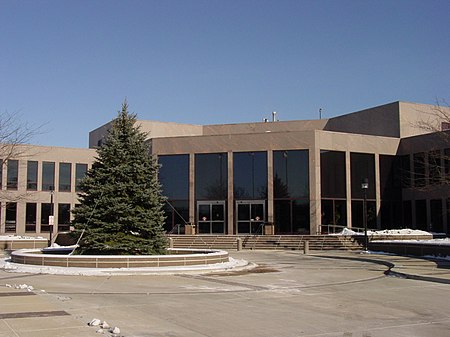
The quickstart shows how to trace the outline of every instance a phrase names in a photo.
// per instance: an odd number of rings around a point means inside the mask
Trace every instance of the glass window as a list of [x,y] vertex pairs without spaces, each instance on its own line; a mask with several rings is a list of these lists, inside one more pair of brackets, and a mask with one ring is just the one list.
[[417,187],[421,187],[425,186],[426,182],[425,169],[425,154],[423,153],[417,153],[413,155],[414,171],[414,186]]
[[59,166],[59,191],[62,192],[70,192],[71,190],[71,163],[60,163]]
[[388,155],[380,155],[379,158],[380,180],[380,193],[381,199],[385,199],[394,200],[401,199],[401,189],[400,162],[399,157]]
[[159,170],[159,180],[162,186],[163,195],[172,200],[187,200],[189,197],[189,155],[184,154],[182,155],[164,155],[158,156],[158,161],[161,166]]
[[228,158],[227,153],[216,153],[212,154],[195,154],[195,188],[196,200],[227,200],[227,186],[228,188],[227,179],[228,181],[227,166]]
[[441,174],[442,170],[441,161],[441,154],[439,150],[435,151],[433,151],[429,152],[428,156],[429,178],[429,183],[432,185],[436,185],[441,183]]
[[70,204],[63,203],[59,203],[61,204],[58,204],[58,231],[67,231],[69,230],[70,222]]
[[345,156],[345,152],[333,151],[326,151],[322,150],[320,159],[321,171],[321,193],[323,198],[346,198],[346,175]]
[[52,215],[53,211],[53,204],[49,203],[42,203],[41,206],[41,232],[48,232],[50,231],[49,222],[49,216]]
[[166,231],[172,234],[185,234],[185,225],[189,220],[189,204],[188,200],[179,200],[173,201],[171,200],[164,205],[164,210],[166,218],[164,227]]
[[5,224],[5,232],[16,232],[17,212],[17,203],[13,203],[9,202],[11,203],[6,203]]
[[9,189],[16,190],[18,186],[18,160],[8,160],[7,163],[7,189]]
[[309,198],[309,161],[308,150],[291,150],[287,151],[274,151],[273,154],[274,198],[291,198],[295,199],[300,198]]
[[401,179],[402,187],[405,188],[411,187],[411,172],[410,159],[409,155],[404,155],[400,157],[401,165]]
[[443,231],[443,222],[445,214],[443,213],[442,200],[440,199],[432,199],[434,200],[430,200],[430,211],[431,221],[429,230],[432,232],[442,233]]
[[[322,225],[343,226],[347,226],[347,217],[346,200],[329,200],[323,199],[321,202],[322,221]],[[325,233],[328,229],[324,231]],[[329,230],[332,231],[332,229]]]
[[37,204],[35,203],[26,203],[26,214],[25,218],[26,222],[25,224],[26,226],[26,232],[35,232],[36,230],[36,218]]
[[55,170],[55,163],[53,162],[43,162],[42,167],[42,190],[45,191],[50,191],[54,190]]
[[428,230],[427,221],[427,215],[426,200],[417,200],[415,201],[416,215],[416,228],[419,229],[424,230]]
[[375,199],[375,157],[373,154],[361,153],[350,153],[351,173],[351,193],[352,199],[362,199],[364,196],[364,192],[361,187],[362,180],[367,178],[369,183],[369,187],[366,192],[368,199]]
[[233,153],[234,171],[234,196],[236,200],[243,199],[267,199],[267,152],[242,152],[242,153]]
[[31,190],[33,191],[37,190],[38,169],[38,162],[36,161],[28,161],[27,164],[27,190]]
[[80,182],[85,176],[87,172],[88,168],[88,166],[87,164],[77,163],[76,166],[76,170],[75,174],[76,174],[75,180],[76,178],[75,185],[75,191],[77,192],[81,191],[80,186],[79,187]]

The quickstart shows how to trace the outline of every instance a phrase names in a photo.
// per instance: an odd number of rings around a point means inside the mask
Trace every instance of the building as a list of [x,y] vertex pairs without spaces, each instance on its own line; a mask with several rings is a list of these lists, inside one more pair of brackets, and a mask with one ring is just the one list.
[[[151,151],[161,163],[160,180],[168,200],[166,207],[166,228],[168,232],[179,233],[194,231],[199,234],[316,234],[335,230],[341,227],[363,227],[363,206],[367,205],[367,219],[369,228],[394,228],[405,227],[450,233],[450,186],[442,181],[450,175],[450,134],[446,132],[431,132],[417,126],[423,121],[432,122],[436,127],[447,126],[433,111],[434,106],[400,102],[396,102],[328,119],[292,121],[271,121],[221,125],[195,125],[146,121],[138,121],[143,131],[148,132]],[[18,160],[17,164],[5,163],[3,170],[3,191],[13,193],[28,192],[32,167],[37,165],[37,180],[33,181],[36,188],[32,201],[20,199],[13,208],[7,207],[1,216],[1,232],[45,234],[48,229],[47,210],[52,197],[55,204],[55,231],[68,229],[67,205],[75,207],[77,181],[82,175],[82,171],[92,163],[96,147],[101,145],[106,131],[112,125],[108,123],[89,133],[89,149],[31,148],[44,150]],[[366,178],[369,184],[367,190],[361,189],[361,183]],[[12,188],[11,181],[16,181],[16,189]],[[53,197],[49,186],[54,183]],[[47,167],[52,163],[53,171]]]

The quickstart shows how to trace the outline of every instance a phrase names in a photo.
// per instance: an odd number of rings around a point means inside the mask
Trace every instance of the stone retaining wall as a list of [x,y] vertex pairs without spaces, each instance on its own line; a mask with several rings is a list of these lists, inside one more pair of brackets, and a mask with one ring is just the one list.
[[44,248],[48,246],[48,240],[43,238],[44,239],[18,239],[4,240],[0,240],[0,251],[3,250],[10,250],[25,249],[29,249]]
[[168,249],[170,255],[151,255],[135,256],[87,255],[63,255],[41,254],[39,249],[31,249],[29,250],[19,250],[11,253],[11,260],[15,263],[45,266],[73,267],[92,268],[128,268],[181,266],[204,265],[229,262],[228,252],[217,250],[181,249]]

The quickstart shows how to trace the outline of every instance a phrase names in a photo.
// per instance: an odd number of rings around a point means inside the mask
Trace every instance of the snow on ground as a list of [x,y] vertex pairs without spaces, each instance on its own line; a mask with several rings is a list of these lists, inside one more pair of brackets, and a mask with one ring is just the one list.
[[38,236],[38,237],[27,236],[11,235],[0,235],[0,241],[4,241],[23,240],[45,240],[45,238],[43,237]]
[[205,265],[180,266],[168,267],[153,267],[131,268],[87,268],[65,267],[30,265],[12,263],[8,258],[0,260],[0,269],[8,272],[27,273],[42,274],[65,275],[96,276],[125,275],[155,275],[162,274],[166,275],[171,274],[196,273],[206,273],[210,272],[253,269],[256,265],[245,260],[234,259],[230,257],[229,262]]
[[[400,229],[382,230],[376,231],[368,230],[367,233],[370,236],[377,236],[377,235],[381,236],[397,235],[395,236],[402,235],[406,235],[404,236],[411,235],[432,235],[432,233],[420,230],[409,229],[407,228],[405,229]],[[356,232],[348,228],[344,228],[341,232],[329,235],[343,235],[347,236],[356,235],[364,235],[364,233],[362,232]]]

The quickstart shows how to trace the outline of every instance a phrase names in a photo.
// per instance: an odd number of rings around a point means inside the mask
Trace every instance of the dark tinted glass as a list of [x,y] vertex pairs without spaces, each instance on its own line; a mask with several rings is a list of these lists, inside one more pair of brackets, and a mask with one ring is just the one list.
[[58,204],[58,231],[65,231],[69,230],[70,220],[70,204]]
[[52,204],[50,203],[42,203],[41,206],[41,231],[44,232],[48,232],[49,230],[49,217],[52,213]]
[[291,150],[289,151],[274,151],[273,154],[274,198],[307,198],[309,195],[309,163],[308,150]]
[[55,163],[53,162],[43,162],[42,167],[42,190],[47,191],[49,191],[54,190],[55,170]]
[[164,204],[164,210],[166,218],[164,227],[166,231],[175,234],[184,234],[185,230],[185,224],[189,222],[189,204],[188,200],[169,201]]
[[75,191],[77,192],[81,191],[80,187],[79,185],[81,180],[85,177],[88,167],[88,165],[87,164],[77,163],[76,166],[76,170],[75,174],[76,174],[75,180],[76,178],[75,185]]
[[415,201],[416,215],[416,228],[419,229],[424,230],[428,230],[427,225],[427,217],[426,200],[417,200]]
[[71,163],[60,163],[59,166],[59,191],[62,192],[70,192],[71,190]]
[[399,157],[388,155],[380,155],[379,158],[380,180],[380,191],[381,199],[388,199],[392,200],[401,199],[401,180],[400,161]]
[[331,151],[323,151],[322,149],[320,163],[321,167],[321,193],[323,198],[346,198],[346,177],[345,156],[345,152]]
[[368,180],[369,186],[367,190],[367,198],[371,199],[375,199],[375,157],[373,154],[359,153],[350,153],[351,169],[351,195],[353,199],[363,199],[364,193],[362,187],[362,183],[363,179],[367,178]]
[[267,152],[242,152],[242,153],[233,153],[234,171],[234,193],[235,199],[267,199]]
[[442,182],[441,177],[442,168],[441,161],[441,154],[439,150],[435,151],[433,151],[428,154],[429,177],[430,184],[435,185],[439,184]]
[[8,160],[7,163],[7,189],[13,189],[13,190],[17,189],[18,183],[18,160]]
[[17,211],[17,203],[6,203],[6,208],[5,213],[6,211],[5,218],[5,232],[16,232]]
[[37,190],[38,169],[38,162],[36,161],[28,161],[27,164],[27,190]]
[[216,153],[212,154],[195,154],[195,192],[197,200],[223,200],[227,199],[227,158],[228,158],[226,153]]
[[35,203],[26,203],[26,224],[36,224],[36,216],[37,204]]
[[161,166],[159,170],[159,180],[162,186],[163,195],[172,200],[184,200],[189,198],[189,155],[166,155],[158,156],[158,161]]
[[404,155],[400,157],[401,165],[401,183],[403,188],[407,188],[411,186],[411,173],[410,160],[409,155]]
[[413,155],[414,175],[414,186],[418,187],[422,187],[425,186],[426,181],[425,170],[425,154],[423,153],[417,153]]
[[433,232],[443,233],[443,221],[444,217],[442,204],[442,200],[438,199],[434,199],[430,201],[431,222],[429,230]]

